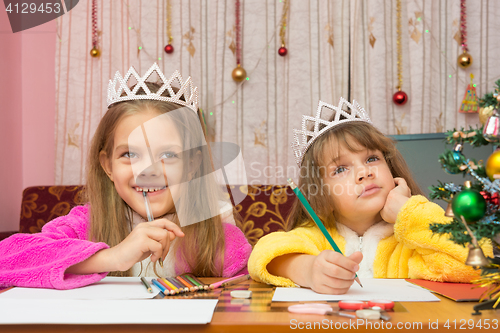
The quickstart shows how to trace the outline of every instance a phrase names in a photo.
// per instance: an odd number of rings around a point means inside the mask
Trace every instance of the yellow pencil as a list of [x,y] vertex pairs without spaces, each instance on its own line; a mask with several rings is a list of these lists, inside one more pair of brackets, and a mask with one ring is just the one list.
[[180,293],[181,291],[181,289],[180,289],[176,286],[171,283],[171,282],[164,278],[161,278],[161,280],[171,288],[177,293]]

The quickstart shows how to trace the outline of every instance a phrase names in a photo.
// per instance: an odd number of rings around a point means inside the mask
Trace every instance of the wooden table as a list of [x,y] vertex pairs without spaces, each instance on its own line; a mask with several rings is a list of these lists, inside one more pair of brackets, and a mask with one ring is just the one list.
[[[39,332],[100,332],[104,333],[115,332],[125,333],[130,332],[231,332],[244,333],[287,332],[308,331],[307,327],[325,330],[359,331],[364,332],[382,330],[412,332],[425,332],[429,330],[436,332],[498,332],[500,328],[500,310],[484,310],[481,315],[472,316],[474,302],[455,302],[438,295],[440,302],[396,302],[395,311],[388,314],[392,317],[390,321],[352,319],[335,316],[307,315],[292,314],[287,311],[287,306],[298,303],[280,302],[270,302],[275,288],[249,280],[244,283],[221,290],[210,292],[170,296],[176,298],[218,298],[219,302],[216,309],[211,323],[206,325],[0,325],[1,333],[20,332],[31,332],[35,330]],[[252,299],[248,300],[231,299],[230,290],[245,289],[252,290]],[[207,284],[219,280],[214,278],[203,279]],[[330,303],[335,307],[336,303]]]

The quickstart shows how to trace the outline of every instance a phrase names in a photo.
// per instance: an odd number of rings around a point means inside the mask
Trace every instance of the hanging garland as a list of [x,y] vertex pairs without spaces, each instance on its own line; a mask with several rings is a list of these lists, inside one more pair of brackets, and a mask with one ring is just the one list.
[[393,96],[393,100],[395,104],[400,105],[404,105],[408,100],[408,96],[402,89],[403,82],[402,73],[403,69],[402,64],[402,34],[401,11],[401,0],[397,0],[396,13],[396,17],[397,49],[397,66],[398,86],[396,87],[398,90]]
[[460,30],[461,40],[462,54],[458,57],[457,61],[458,65],[462,68],[466,68],[471,65],[473,60],[471,56],[468,52],[467,40],[466,19],[466,0],[461,0],[460,9],[461,7],[460,16]]
[[235,49],[237,67],[233,70],[232,75],[233,80],[237,82],[243,81],[247,76],[245,69],[241,65],[241,30],[240,7],[240,0],[235,0],[235,19],[236,51]]
[[172,34],[171,31],[171,4],[170,0],[167,0],[166,4],[166,21],[167,29],[168,43],[165,47],[164,49],[167,54],[170,54],[174,52],[174,48],[172,44],[173,40]]
[[97,7],[96,0],[92,0],[92,18],[91,16],[92,24],[92,46],[93,46],[89,54],[93,57],[99,57],[100,55],[100,51],[98,47],[98,40],[97,19]]
[[282,17],[281,20],[280,34],[281,46],[278,51],[279,56],[285,56],[288,52],[286,47],[285,44],[285,36],[287,24],[287,14],[289,10],[289,0],[284,0],[283,11]]

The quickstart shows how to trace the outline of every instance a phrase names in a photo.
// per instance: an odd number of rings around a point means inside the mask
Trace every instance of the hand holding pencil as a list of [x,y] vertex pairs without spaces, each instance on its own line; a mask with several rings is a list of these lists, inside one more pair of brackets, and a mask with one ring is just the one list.
[[288,179],[288,183],[311,218],[323,234],[335,252],[331,251],[323,251],[313,259],[310,258],[305,261],[311,264],[309,271],[310,275],[308,279],[313,290],[322,293],[344,294],[348,290],[352,283],[353,278],[362,288],[362,284],[356,274],[363,256],[360,252],[355,252],[349,257],[344,257],[342,253],[325,227],[310,205],[304,195],[291,179]]
[[354,252],[351,256],[347,257],[337,252],[329,250],[325,250],[318,255],[311,259],[310,264],[311,266],[306,273],[308,275],[309,283],[309,287],[316,292],[326,294],[338,295],[345,294],[350,288],[354,282],[355,275],[363,256],[362,256],[361,252]]
[[124,240],[115,246],[109,249],[101,250],[109,252],[108,261],[114,265],[106,271],[125,271],[132,267],[134,264],[143,260],[150,256],[152,262],[165,258],[168,252],[168,243],[172,241],[176,237],[183,237],[185,233],[174,223],[164,218],[148,222],[139,223]]

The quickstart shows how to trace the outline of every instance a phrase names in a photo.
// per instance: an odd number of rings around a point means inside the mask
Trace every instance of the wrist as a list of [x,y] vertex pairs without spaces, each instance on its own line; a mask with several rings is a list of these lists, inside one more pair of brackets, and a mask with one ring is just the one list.
[[103,270],[104,268],[106,272],[117,271],[126,271],[131,267],[125,267],[122,262],[119,261],[116,255],[116,251],[117,251],[116,247],[113,247],[100,251],[100,254],[99,261]]
[[111,271],[115,270],[112,265],[113,261],[109,259],[109,249],[103,249],[98,251],[83,261],[75,264],[66,269],[65,273],[72,274],[77,274],[84,275],[89,274],[102,273]]
[[309,287],[311,283],[312,266],[316,256],[299,253],[290,253],[292,254],[287,254],[274,258],[272,262],[268,264],[267,268],[270,274],[287,278],[299,285],[305,287]]
[[317,256],[302,254],[296,258],[295,269],[297,277],[297,281],[293,281],[303,287],[311,288],[313,283],[312,278],[314,271],[313,272],[314,261]]

